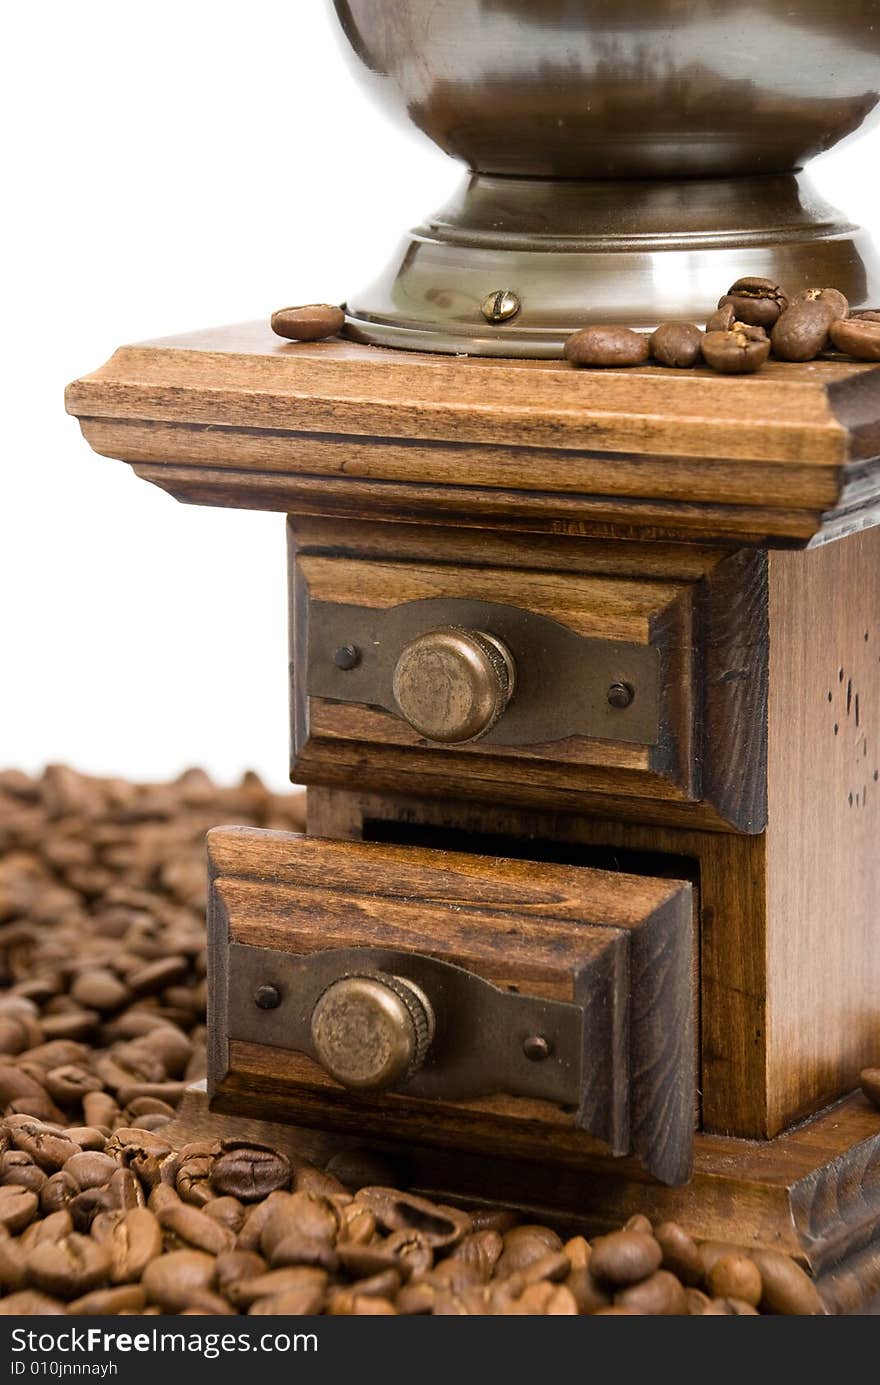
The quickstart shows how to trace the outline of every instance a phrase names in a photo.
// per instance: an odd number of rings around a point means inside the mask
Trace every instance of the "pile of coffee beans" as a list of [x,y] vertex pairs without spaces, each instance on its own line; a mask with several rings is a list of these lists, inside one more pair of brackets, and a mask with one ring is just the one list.
[[860,361],[880,361],[880,311],[866,310],[851,315],[848,300],[838,289],[817,287],[803,291],[790,299],[780,286],[765,278],[745,277],[736,281],[719,301],[717,310],[707,321],[705,333],[696,323],[666,322],[650,335],[621,326],[589,326],[570,336],[565,347],[565,356],[574,366],[615,367],[653,363],[677,369],[705,365],[722,374],[756,373],[772,355],[779,361],[807,362],[832,349]]
[[0,778],[0,1314],[149,1314],[516,1315],[692,1315],[821,1314],[825,1309],[810,1278],[785,1255],[694,1240],[677,1224],[653,1225],[640,1215],[610,1235],[565,1240],[548,1226],[524,1223],[509,1212],[441,1206],[393,1185],[394,1173],[374,1155],[338,1156],[323,1170],[255,1141],[243,1127],[241,1139],[176,1144],[165,1135],[187,1083],[205,1074],[204,831],[226,821],[295,831],[303,826],[303,795],[274,796],[251,774],[235,789],[219,789],[197,769],[164,786],[88,778],[56,765],[37,779],[10,770]]

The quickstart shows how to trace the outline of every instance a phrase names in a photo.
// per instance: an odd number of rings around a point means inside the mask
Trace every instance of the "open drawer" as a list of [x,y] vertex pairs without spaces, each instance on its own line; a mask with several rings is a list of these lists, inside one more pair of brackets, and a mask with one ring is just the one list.
[[597,1154],[636,1155],[652,1175],[668,1184],[686,1182],[691,1168],[695,1099],[692,891],[689,883],[573,867],[393,845],[342,841],[242,828],[210,832],[209,1090],[214,1109],[391,1139],[571,1164]]

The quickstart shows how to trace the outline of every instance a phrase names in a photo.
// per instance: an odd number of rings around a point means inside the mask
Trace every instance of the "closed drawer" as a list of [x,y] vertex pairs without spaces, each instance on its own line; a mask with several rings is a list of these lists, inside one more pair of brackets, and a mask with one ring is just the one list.
[[215,1109],[406,1141],[575,1164],[597,1154],[636,1155],[656,1179],[683,1183],[690,1171],[695,1102],[692,893],[689,883],[532,862],[243,829],[218,829],[210,834],[210,1092]]
[[575,807],[586,793],[689,804],[700,798],[699,758],[695,750],[699,700],[694,584],[422,563],[380,562],[304,554],[293,565],[293,775],[297,782],[350,784],[353,771],[365,787]]

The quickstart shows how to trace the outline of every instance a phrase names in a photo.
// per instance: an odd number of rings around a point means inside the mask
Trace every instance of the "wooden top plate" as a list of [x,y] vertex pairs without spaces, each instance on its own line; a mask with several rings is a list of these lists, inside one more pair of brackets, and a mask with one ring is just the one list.
[[121,459],[181,499],[207,504],[323,515],[460,523],[475,527],[796,547],[876,523],[880,517],[880,369],[835,358],[797,366],[773,362],[753,377],[721,377],[703,369],[677,372],[654,366],[624,370],[574,370],[564,362],[447,357],[389,350],[339,341],[306,345],[282,341],[260,321],[123,347],[101,369],[69,386],[66,404],[96,452]]

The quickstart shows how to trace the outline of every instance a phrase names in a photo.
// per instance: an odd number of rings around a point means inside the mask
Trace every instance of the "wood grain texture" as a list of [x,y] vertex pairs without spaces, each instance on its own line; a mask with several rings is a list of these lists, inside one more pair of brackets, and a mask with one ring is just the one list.
[[[580,1112],[590,1134],[639,1157],[657,1178],[679,1184],[689,1175],[693,1131],[694,1071],[691,886],[688,882],[631,877],[555,865],[240,829],[221,829],[209,834],[211,958],[235,943],[300,954],[341,947],[377,947],[428,955],[466,969],[501,988],[583,1005],[588,1031],[584,1039],[588,1072]],[[501,1095],[469,1101],[425,1100],[405,1092],[351,1097],[310,1058],[232,1036],[225,1055],[212,1051],[211,1090],[217,1099],[251,1113],[256,1100],[263,1115],[276,1111],[333,1127],[421,1131],[421,1138],[467,1148],[516,1148],[523,1154],[575,1162],[597,1146],[577,1125],[575,1113],[546,1103]],[[214,1023],[224,1027],[223,970],[210,974]]]
[[772,1134],[825,1100],[855,1086],[860,1068],[877,1063],[880,956],[877,937],[880,866],[880,533],[871,531],[802,555],[770,555],[770,742],[768,772],[767,893],[769,1130]]
[[255,323],[122,348],[103,369],[69,386],[67,402],[96,451],[127,460],[174,495],[204,503],[316,513],[427,519],[447,517],[480,526],[493,509],[523,527],[625,535],[713,537],[734,542],[797,544],[857,522],[854,512],[872,513],[880,497],[876,420],[880,415],[880,371],[838,360],[799,366],[774,364],[748,380],[649,367],[628,371],[574,371],[564,363],[445,358],[340,343],[290,344],[273,337],[267,324]]
[[[408,1186],[441,1201],[514,1206],[529,1220],[550,1222],[569,1234],[597,1235],[613,1229],[638,1211],[657,1223],[671,1218],[696,1238],[725,1242],[749,1249],[774,1249],[790,1255],[818,1278],[818,1286],[831,1314],[869,1312],[878,1291],[878,1231],[880,1207],[876,1186],[865,1187],[862,1196],[846,1196],[843,1218],[827,1203],[815,1206],[809,1226],[793,1209],[803,1203],[805,1189],[829,1182],[858,1194],[864,1164],[880,1150],[880,1114],[857,1096],[824,1111],[788,1135],[758,1143],[700,1134],[696,1135],[693,1178],[686,1188],[672,1188],[649,1180],[633,1160],[612,1160],[595,1153],[576,1171],[501,1154],[484,1155],[436,1149],[413,1140],[395,1143],[393,1130],[370,1146],[386,1154]],[[265,1142],[285,1151],[297,1162],[305,1158],[323,1166],[337,1151],[364,1147],[357,1132],[345,1135],[210,1109],[205,1091],[194,1089],[187,1094],[176,1119],[163,1133],[177,1147],[196,1139],[244,1138]]]

